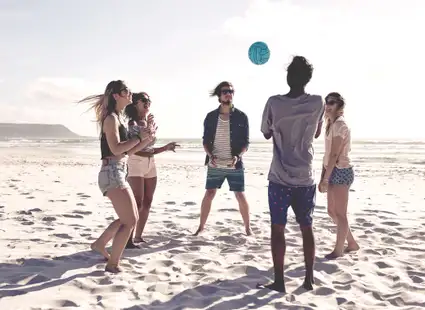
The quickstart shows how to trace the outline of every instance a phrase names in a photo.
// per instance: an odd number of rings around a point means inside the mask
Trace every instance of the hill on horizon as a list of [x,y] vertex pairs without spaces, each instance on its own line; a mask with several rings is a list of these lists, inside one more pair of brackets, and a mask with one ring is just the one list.
[[60,124],[46,124],[24,123],[0,123],[0,139],[21,138],[74,138],[84,138],[70,130],[65,126]]

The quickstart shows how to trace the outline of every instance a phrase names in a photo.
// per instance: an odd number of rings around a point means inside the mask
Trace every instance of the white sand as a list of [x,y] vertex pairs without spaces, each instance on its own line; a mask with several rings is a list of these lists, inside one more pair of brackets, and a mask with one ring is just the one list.
[[115,217],[113,209],[97,188],[98,150],[91,151],[51,149],[47,152],[41,148],[9,148],[0,151],[0,309],[109,309],[382,309],[425,309],[425,243],[424,172],[408,166],[399,165],[398,170],[389,171],[372,164],[361,166],[351,195],[350,218],[353,231],[361,247],[360,251],[331,262],[324,260],[323,256],[331,251],[335,240],[334,227],[327,215],[324,196],[320,194],[315,214],[316,260],[315,271],[316,285],[313,292],[305,292],[301,287],[304,275],[301,237],[291,210],[287,232],[286,279],[287,295],[254,288],[258,282],[269,282],[272,278],[266,181],[269,158],[264,164],[248,165],[256,160],[254,154],[248,155],[247,182],[247,196],[251,204],[252,224],[256,237],[246,237],[236,203],[226,184],[216,197],[205,233],[197,238],[191,236],[197,227],[205,177],[204,156],[182,151],[157,157],[160,178],[145,236],[148,242],[143,250],[126,250],[122,262],[125,272],[118,275],[105,274],[101,257],[89,250],[89,245]]

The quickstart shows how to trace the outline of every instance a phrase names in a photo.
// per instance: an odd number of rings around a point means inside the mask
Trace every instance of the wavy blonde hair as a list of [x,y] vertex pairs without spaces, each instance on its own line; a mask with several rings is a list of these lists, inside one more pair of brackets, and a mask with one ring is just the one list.
[[90,105],[89,110],[93,109],[95,111],[96,121],[99,127],[100,131],[102,131],[102,126],[103,122],[107,116],[115,112],[116,112],[116,106],[117,102],[113,96],[113,94],[117,94],[126,89],[125,81],[119,80],[115,80],[110,82],[109,82],[105,89],[104,94],[99,95],[95,95],[89,96],[77,102],[80,103],[89,103]]
[[[345,100],[339,93],[335,92],[330,92],[325,98],[325,102],[334,101],[337,103],[337,110],[340,116],[344,115],[345,101]],[[326,126],[326,135],[328,135],[330,131],[330,126],[331,128],[332,123],[331,119],[327,116],[325,114]]]

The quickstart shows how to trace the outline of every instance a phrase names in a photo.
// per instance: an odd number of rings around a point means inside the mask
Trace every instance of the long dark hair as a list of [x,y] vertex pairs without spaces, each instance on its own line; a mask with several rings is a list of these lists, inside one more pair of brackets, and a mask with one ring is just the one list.
[[114,94],[118,94],[122,91],[126,89],[126,86],[123,80],[115,80],[110,82],[109,82],[105,89],[104,94],[98,95],[94,95],[90,96],[78,101],[78,103],[89,102],[91,106],[89,109],[94,109],[96,117],[96,121],[101,130],[102,130],[101,126],[105,118],[109,115],[116,112],[116,107],[117,103],[113,95]]
[[126,106],[124,112],[126,116],[128,119],[128,124],[130,125],[134,123],[138,123],[140,120],[139,112],[137,108],[137,103],[134,102]]
[[214,89],[210,91],[210,97],[214,97],[215,96],[220,97],[221,93],[221,89],[224,87],[228,87],[233,89],[234,90],[233,84],[227,81],[222,81],[224,82],[219,83]]
[[145,92],[140,92],[136,93],[132,93],[132,103],[126,106],[124,112],[128,119],[129,119],[128,123],[130,126],[130,124],[135,122],[137,123],[141,120],[138,109],[137,108],[137,101],[142,100],[146,98],[149,98],[149,95]]

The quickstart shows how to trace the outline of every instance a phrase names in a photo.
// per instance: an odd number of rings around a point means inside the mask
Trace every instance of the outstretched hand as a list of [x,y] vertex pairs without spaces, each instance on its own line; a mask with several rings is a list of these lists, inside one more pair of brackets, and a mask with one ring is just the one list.
[[180,147],[180,145],[175,142],[171,142],[169,143],[165,146],[165,147],[167,151],[171,151],[175,152],[175,148],[178,147]]

